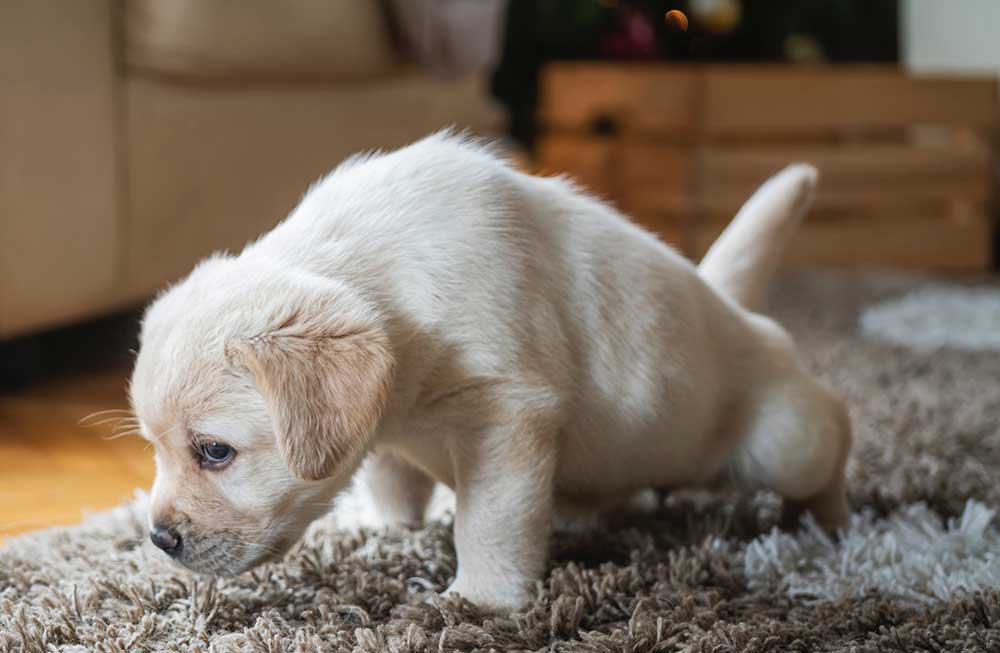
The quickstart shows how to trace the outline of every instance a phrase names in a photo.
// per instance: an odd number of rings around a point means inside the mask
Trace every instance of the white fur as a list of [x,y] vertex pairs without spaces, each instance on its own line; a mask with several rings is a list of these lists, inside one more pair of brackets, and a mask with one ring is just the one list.
[[[351,159],[314,186],[286,221],[235,257],[215,256],[158,299],[147,314],[132,388],[133,402],[149,438],[157,440],[158,477],[152,498],[151,521],[178,524],[193,552],[181,561],[197,569],[234,573],[260,561],[260,550],[284,550],[353,474],[361,459],[349,454],[318,480],[302,480],[279,454],[282,424],[297,406],[275,405],[274,388],[227,357],[232,342],[269,343],[272,335],[296,331],[298,321],[360,339],[385,336],[393,359],[388,399],[357,446],[377,457],[365,467],[366,479],[390,522],[420,519],[434,479],[455,489],[458,572],[450,590],[489,607],[518,607],[544,572],[554,502],[589,503],[642,488],[704,482],[728,470],[742,480],[767,485],[810,508],[831,528],[847,518],[841,475],[850,437],[841,405],[804,373],[789,337],[778,325],[740,305],[756,306],[785,236],[806,209],[816,175],[808,165],[789,168],[761,190],[707,262],[704,279],[690,262],[566,180],[522,175],[485,148],[448,134],[437,134],[396,152]],[[235,446],[239,456],[223,471],[198,470],[187,444],[190,438],[209,437]],[[310,417],[324,434],[352,406],[339,404]],[[349,373],[318,349],[319,380]],[[298,357],[296,375],[318,374]]]

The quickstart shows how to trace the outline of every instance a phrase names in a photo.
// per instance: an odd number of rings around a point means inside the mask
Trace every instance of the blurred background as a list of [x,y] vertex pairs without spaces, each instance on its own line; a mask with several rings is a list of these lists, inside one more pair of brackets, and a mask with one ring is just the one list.
[[355,151],[400,146],[449,125],[499,140],[520,166],[544,174],[568,173],[691,257],[697,258],[756,185],[791,160],[812,160],[824,174],[815,210],[790,250],[789,266],[882,267],[951,275],[981,275],[995,268],[997,74],[1000,70],[1000,3],[995,0],[696,0],[658,1],[594,0],[96,0],[52,1],[6,0],[0,4],[0,536],[79,518],[81,508],[112,505],[152,479],[151,455],[137,438],[100,439],[125,432],[93,412],[127,408],[124,391],[142,305],[211,251],[238,248],[285,216],[310,183]]

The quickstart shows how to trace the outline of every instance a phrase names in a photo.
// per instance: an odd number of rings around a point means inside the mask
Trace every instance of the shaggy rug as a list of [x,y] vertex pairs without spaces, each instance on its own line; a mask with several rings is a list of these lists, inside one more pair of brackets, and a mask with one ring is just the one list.
[[[456,651],[1000,651],[1000,533],[995,508],[1000,505],[1000,396],[999,289],[985,282],[972,287],[903,277],[806,274],[785,280],[774,295],[773,313],[795,333],[810,367],[848,399],[857,437],[848,472],[854,517],[843,539],[833,542],[806,520],[796,532],[776,530],[780,500],[763,492],[745,499],[719,491],[685,491],[653,496],[603,523],[556,535],[551,566],[528,611],[500,616],[481,614],[473,605],[432,595],[448,585],[456,567],[448,514],[420,530],[380,532],[339,528],[337,515],[321,520],[283,561],[231,579],[199,578],[174,568],[146,542],[142,500],[89,518],[82,525],[40,532],[13,539],[0,552],[0,651]],[[348,501],[338,519],[351,521]]]

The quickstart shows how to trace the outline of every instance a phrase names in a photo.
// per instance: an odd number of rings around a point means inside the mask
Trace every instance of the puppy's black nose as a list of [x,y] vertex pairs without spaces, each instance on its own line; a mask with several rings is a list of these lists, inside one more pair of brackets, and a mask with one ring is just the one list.
[[155,526],[150,532],[150,538],[153,544],[172,557],[176,557],[180,554],[182,542],[179,534],[175,530],[159,526]]

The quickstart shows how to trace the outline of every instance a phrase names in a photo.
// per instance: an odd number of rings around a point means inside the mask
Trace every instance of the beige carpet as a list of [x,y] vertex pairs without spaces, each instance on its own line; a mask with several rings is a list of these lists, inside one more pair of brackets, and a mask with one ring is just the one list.
[[335,528],[333,518],[318,523],[285,561],[235,579],[209,580],[175,570],[147,544],[141,502],[89,518],[83,525],[16,538],[0,551],[0,651],[429,651],[458,650],[657,651],[1000,651],[1000,536],[995,508],[1000,505],[1000,358],[994,333],[1000,290],[987,284],[976,289],[904,278],[803,275],[783,282],[775,296],[774,313],[795,332],[812,368],[848,398],[857,434],[849,472],[855,517],[844,541],[832,543],[807,523],[797,532],[776,531],[779,500],[763,493],[746,502],[707,492],[675,493],[601,527],[555,538],[552,567],[529,611],[504,617],[486,616],[455,600],[422,600],[448,584],[456,566],[447,518],[415,532],[351,534]]

